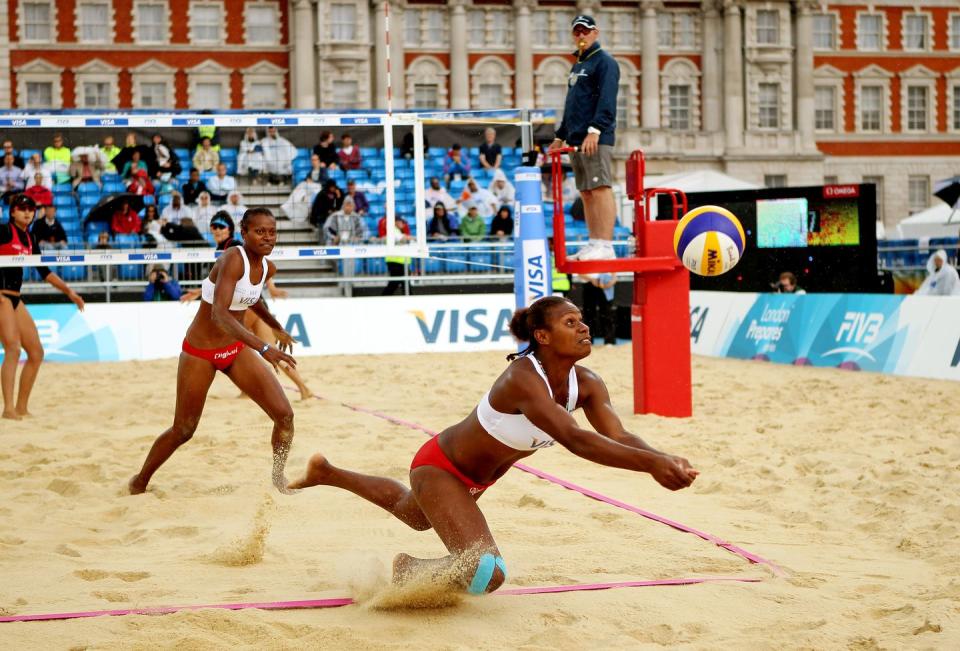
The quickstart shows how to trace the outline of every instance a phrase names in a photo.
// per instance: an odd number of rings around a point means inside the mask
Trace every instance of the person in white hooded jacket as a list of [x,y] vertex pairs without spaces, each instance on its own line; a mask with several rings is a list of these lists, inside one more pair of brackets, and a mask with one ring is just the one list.
[[948,263],[947,252],[941,248],[931,255],[927,263],[928,275],[915,294],[922,295],[945,296],[960,296],[960,278],[956,269]]

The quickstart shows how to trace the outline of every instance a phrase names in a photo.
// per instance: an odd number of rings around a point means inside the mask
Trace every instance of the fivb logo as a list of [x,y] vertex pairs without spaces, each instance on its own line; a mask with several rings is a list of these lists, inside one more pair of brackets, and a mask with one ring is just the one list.
[[821,356],[825,357],[836,354],[852,354],[858,357],[865,357],[875,362],[876,360],[869,352],[859,346],[869,346],[877,340],[884,321],[884,314],[875,312],[860,312],[850,311],[845,313],[844,318],[839,327],[835,337],[836,342],[845,344],[826,352]]
[[496,342],[503,338],[510,338],[509,325],[513,312],[509,309],[500,310],[495,317],[488,309],[478,308],[461,313],[458,309],[446,310],[442,309],[435,312],[430,320],[422,310],[411,310],[410,313],[415,316],[425,343],[434,345],[440,341],[442,331],[446,330],[447,334],[446,340],[450,343],[463,343]]

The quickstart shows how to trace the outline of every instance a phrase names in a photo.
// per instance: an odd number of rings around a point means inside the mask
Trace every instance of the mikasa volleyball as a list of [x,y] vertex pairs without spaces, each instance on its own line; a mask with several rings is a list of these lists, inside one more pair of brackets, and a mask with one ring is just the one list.
[[739,220],[730,211],[718,206],[709,205],[696,208],[688,212],[678,223],[674,237],[674,249],[686,268],[696,274],[703,276],[716,276],[727,272],[736,265],[743,253],[745,245],[745,235]]

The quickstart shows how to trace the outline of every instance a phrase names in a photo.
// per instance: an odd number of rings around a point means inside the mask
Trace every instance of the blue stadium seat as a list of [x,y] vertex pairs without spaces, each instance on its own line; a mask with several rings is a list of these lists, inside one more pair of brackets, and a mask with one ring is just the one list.
[[103,186],[103,194],[114,194],[121,193],[125,192],[126,186],[120,181],[119,180],[115,181],[105,182]]
[[115,182],[122,182],[119,174],[110,172],[104,172],[101,177],[101,181],[105,184]]
[[86,280],[86,275],[87,267],[78,265],[66,265],[55,269],[56,273],[68,282],[76,282]]
[[358,170],[346,170],[346,176],[348,180],[365,180],[369,178],[369,173],[365,170],[360,169]]
[[144,201],[144,205],[154,205],[156,202],[155,197],[152,195],[146,195],[143,197]]
[[99,195],[84,195],[80,197],[79,205],[82,211],[86,213],[91,208],[98,204],[100,198]]
[[361,158],[365,161],[369,158],[375,157],[380,155],[381,150],[379,148],[369,147],[360,147]]
[[25,162],[34,154],[42,154],[41,150],[35,149],[29,149],[25,148],[20,151],[21,156]]
[[304,159],[309,161],[312,153],[312,149],[305,147],[296,147],[296,155],[297,159]]
[[103,222],[89,222],[85,224],[85,228],[88,240],[92,235],[95,243],[97,235],[101,232],[109,232],[110,228],[110,224]]
[[141,280],[144,278],[144,265],[128,264],[122,264],[117,266],[117,275],[120,280],[128,280],[126,281]]
[[58,206],[57,216],[63,223],[72,222],[79,222],[79,212],[75,203],[64,206]]
[[123,248],[139,248],[141,243],[140,236],[135,234],[119,234],[115,236],[115,242],[118,247]]
[[53,190],[54,195],[63,194],[73,194],[73,186],[69,183],[61,183],[54,185]]
[[221,162],[236,161],[238,157],[238,151],[235,149],[225,148],[221,148],[219,153]]
[[98,198],[101,192],[101,188],[96,183],[90,182],[79,183],[77,190],[81,196],[88,195],[96,195]]
[[59,209],[66,207],[76,207],[77,203],[75,197],[71,194],[55,194],[53,200],[53,204]]

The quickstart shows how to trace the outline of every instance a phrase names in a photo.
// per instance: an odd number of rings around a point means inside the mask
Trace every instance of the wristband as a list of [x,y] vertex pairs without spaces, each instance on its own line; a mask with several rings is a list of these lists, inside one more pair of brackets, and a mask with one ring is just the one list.
[[262,348],[258,350],[258,352],[262,357],[269,348],[269,344],[265,343]]
[[602,133],[600,129],[596,128],[597,127],[589,126],[587,132],[588,130],[588,134],[598,134],[598,135]]

